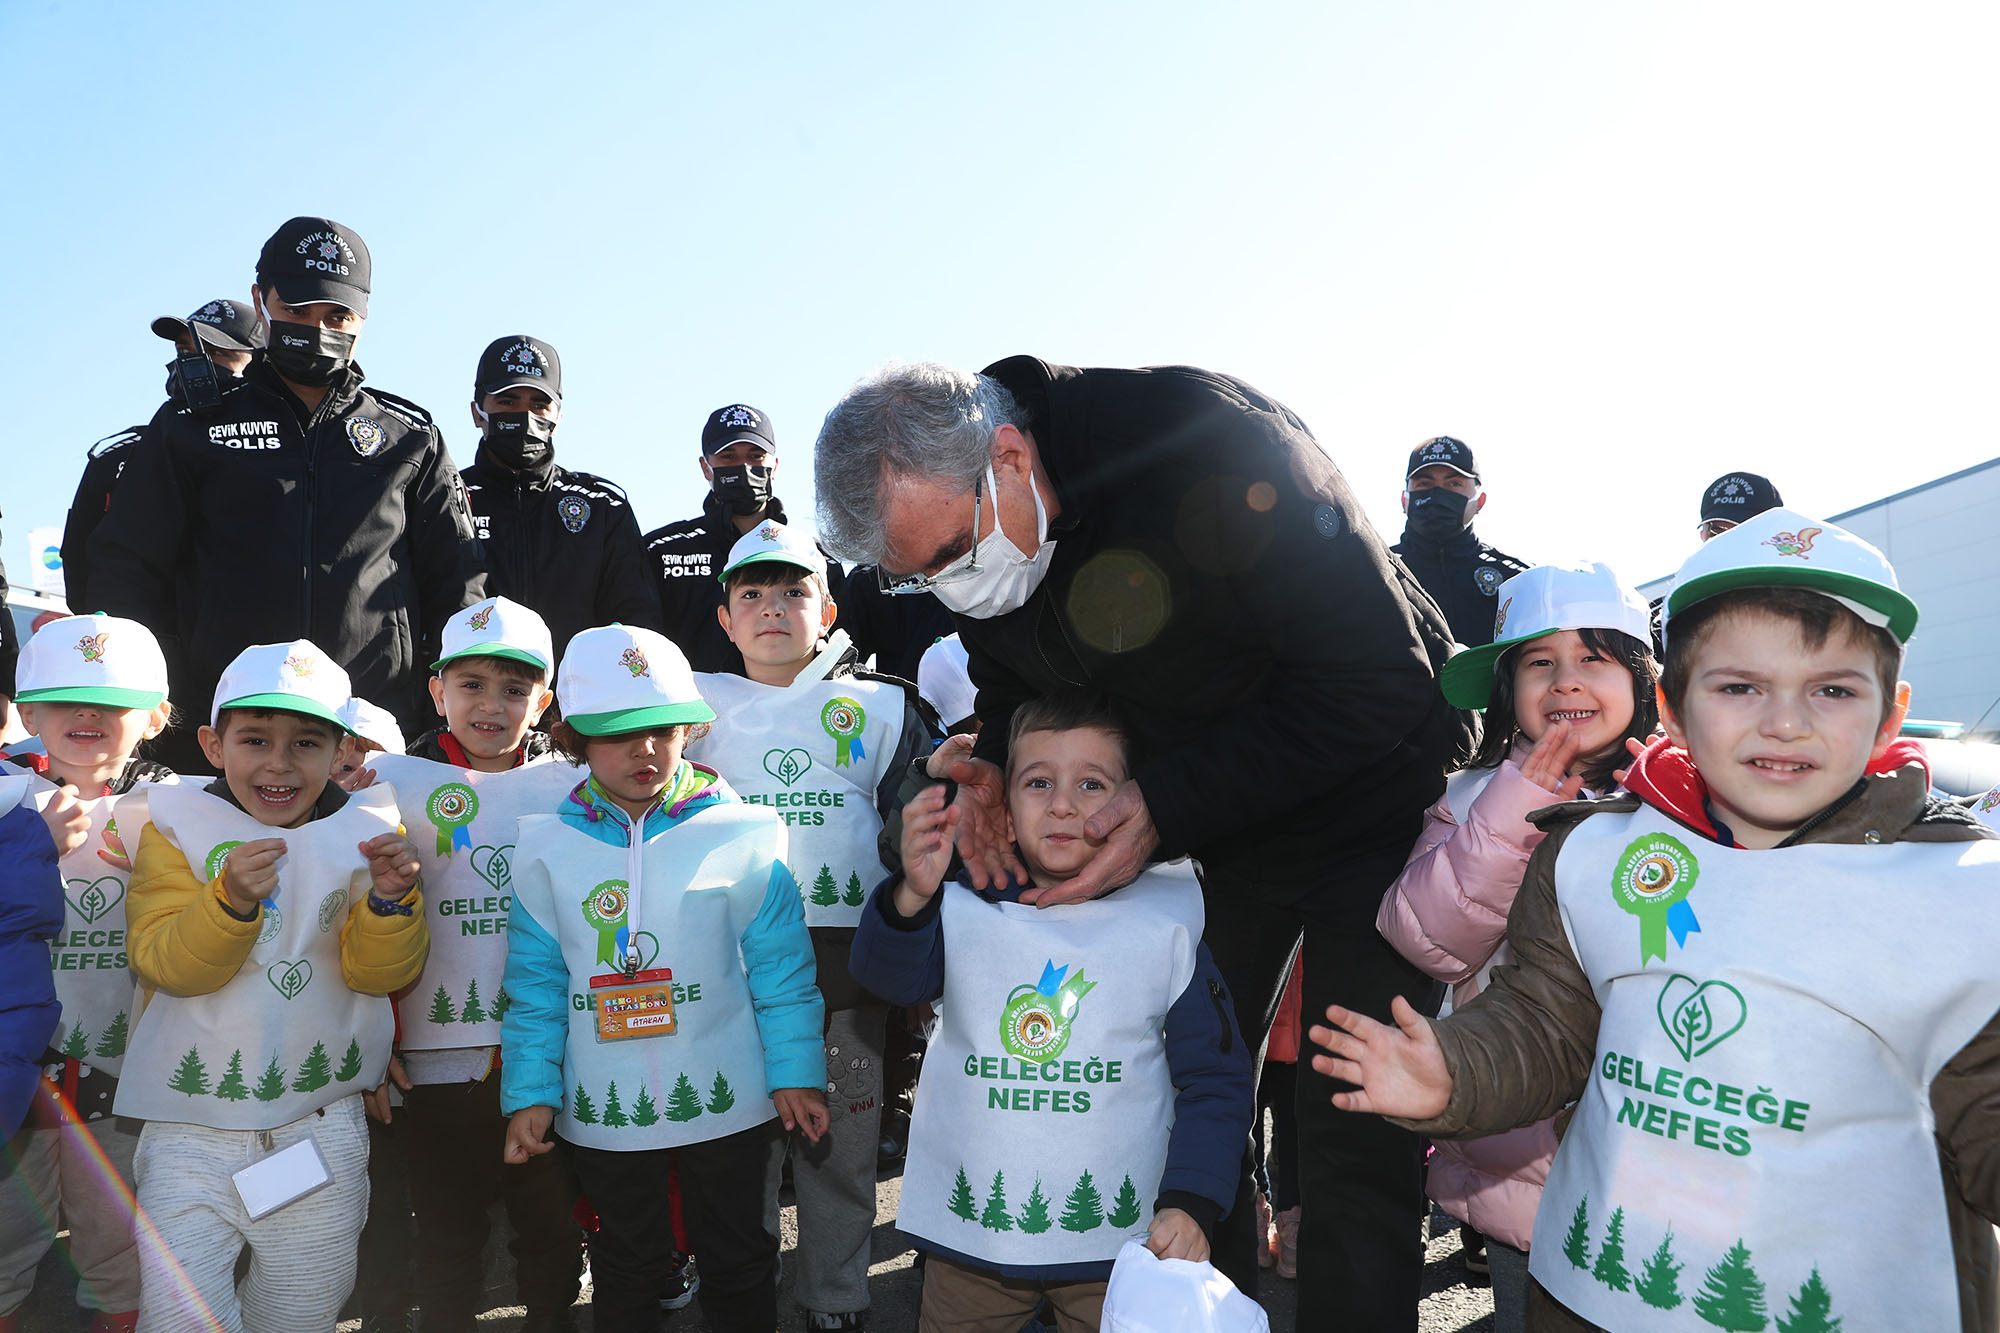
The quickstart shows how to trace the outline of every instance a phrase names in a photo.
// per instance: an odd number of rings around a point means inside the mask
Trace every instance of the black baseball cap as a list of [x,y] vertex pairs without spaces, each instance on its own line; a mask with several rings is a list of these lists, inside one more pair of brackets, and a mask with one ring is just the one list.
[[1478,482],[1479,476],[1471,449],[1459,439],[1447,436],[1439,436],[1423,442],[1411,451],[1406,470],[1406,480],[1425,467],[1444,466]]
[[232,351],[251,351],[265,347],[264,333],[252,307],[226,298],[218,298],[207,303],[183,320],[168,316],[155,319],[150,326],[152,331],[162,339],[175,340],[184,333],[189,323],[193,323],[195,333],[202,341],[220,349]]
[[476,399],[517,386],[526,386],[540,390],[558,402],[561,398],[561,366],[556,350],[549,344],[525,334],[504,336],[490,343],[480,356],[476,370],[474,394]]
[[294,217],[283,224],[265,243],[258,260],[255,277],[259,287],[274,287],[284,301],[295,306],[325,301],[340,305],[365,318],[370,290],[371,261],[366,245],[353,230],[324,217]]
[[1739,522],[1784,504],[1776,487],[1766,477],[1748,472],[1731,472],[1716,479],[1704,492],[1700,510],[1700,522],[1705,523],[1717,519]]
[[767,415],[748,405],[739,403],[719,408],[710,415],[702,431],[701,448],[704,456],[711,455],[738,441],[747,441],[757,444],[774,453],[778,450],[774,430]]

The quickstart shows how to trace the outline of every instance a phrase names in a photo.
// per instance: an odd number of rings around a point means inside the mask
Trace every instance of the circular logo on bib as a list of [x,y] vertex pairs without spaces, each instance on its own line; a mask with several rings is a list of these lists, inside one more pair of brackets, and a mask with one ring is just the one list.
[[208,855],[205,865],[206,878],[211,881],[223,872],[225,861],[230,851],[242,844],[241,840],[223,842],[216,845]]
[[1678,944],[1684,944],[1687,935],[1700,929],[1692,909],[1684,902],[1698,880],[1699,864],[1687,846],[1669,833],[1652,833],[1633,841],[1622,853],[1612,874],[1613,897],[1621,909],[1639,918],[1641,929],[1642,965],[1656,957],[1664,959],[1666,930],[1671,926]]
[[348,906],[348,894],[345,888],[335,890],[324,898],[318,910],[318,923],[320,932],[325,933],[330,931]]
[[861,739],[866,723],[866,714],[860,703],[852,698],[841,696],[829,700],[822,709],[821,722],[823,728],[836,742],[835,767],[848,766],[856,759],[867,757]]
[[1071,977],[1067,965],[1059,968],[1049,959],[1038,983],[1016,986],[1003,1007],[999,1027],[1002,1046],[1012,1055],[1026,1062],[1044,1064],[1058,1057],[1070,1041],[1071,1025],[1083,996],[1097,984],[1084,979],[1080,969]]

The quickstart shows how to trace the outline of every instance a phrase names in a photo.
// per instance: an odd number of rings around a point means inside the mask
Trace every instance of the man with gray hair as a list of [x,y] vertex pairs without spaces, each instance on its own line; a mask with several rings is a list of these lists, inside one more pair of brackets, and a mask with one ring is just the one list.
[[[1012,712],[1040,694],[1082,688],[1102,694],[1123,718],[1132,742],[1132,775],[1085,824],[1103,850],[1078,877],[1022,895],[1045,906],[1096,897],[1132,880],[1148,862],[1190,855],[1200,864],[1207,907],[1204,937],[1232,993],[1239,1030],[1260,1048],[1302,933],[1306,1011],[1322,1014],[1330,1002],[1384,1016],[1395,994],[1434,1011],[1436,988],[1385,944],[1372,925],[1382,893],[1399,871],[1464,730],[1434,681],[1452,639],[1440,612],[1374,533],[1346,482],[1292,411],[1238,380],[1194,368],[1073,369],[1015,356],[975,376],[935,365],[892,366],[855,386],[827,417],[815,450],[821,540],[842,557],[878,564],[892,590],[930,590],[955,613],[984,726],[971,759],[953,766],[958,847],[979,886],[1020,868],[1004,838],[1003,775]],[[1420,1143],[1376,1117],[1340,1116],[1329,1102],[1337,1085],[1301,1066],[1299,1103],[1302,1195],[1300,1327],[1415,1328],[1422,1265]],[[1214,1239],[1217,1265],[1253,1295],[1256,1277],[1247,1174],[1229,1223]]]

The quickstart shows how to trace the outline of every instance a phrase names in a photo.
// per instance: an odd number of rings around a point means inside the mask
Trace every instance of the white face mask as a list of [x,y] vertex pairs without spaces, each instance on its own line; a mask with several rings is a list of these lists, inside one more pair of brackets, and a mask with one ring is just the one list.
[[935,584],[932,589],[940,602],[954,612],[980,619],[997,618],[1023,606],[1043,580],[1057,544],[1047,538],[1047,511],[1030,470],[1028,483],[1035,500],[1037,549],[1032,556],[1022,552],[1007,536],[1000,522],[995,478],[990,462],[985,477],[987,494],[994,498],[994,527],[991,535],[977,545],[976,566],[962,575]]

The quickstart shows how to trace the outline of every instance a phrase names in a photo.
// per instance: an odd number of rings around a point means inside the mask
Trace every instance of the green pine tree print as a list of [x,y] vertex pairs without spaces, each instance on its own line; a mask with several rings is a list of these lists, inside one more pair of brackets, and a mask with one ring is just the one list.
[[196,1048],[190,1047],[169,1083],[170,1088],[190,1096],[205,1094],[209,1091],[207,1072]]
[[864,891],[858,872],[851,872],[841,898],[841,902],[847,906],[858,907],[862,905],[864,900]]
[[72,1027],[62,1049],[62,1054],[69,1059],[84,1060],[89,1054],[89,1039],[87,1033],[80,1024]]
[[476,978],[469,981],[467,995],[460,1012],[460,1023],[482,1023],[488,1021],[489,1016],[480,1000]]
[[1105,1220],[1113,1226],[1121,1229],[1134,1226],[1140,1219],[1140,1204],[1137,1193],[1130,1176],[1126,1174],[1114,1199],[1112,1208]]
[[1095,1185],[1090,1172],[1086,1169],[1068,1196],[1060,1224],[1064,1229],[1079,1233],[1091,1231],[1103,1223],[1101,1195]]
[[434,994],[433,1001],[428,1017],[430,1022],[441,1025],[458,1022],[457,1012],[449,996],[441,984]]
[[1779,1316],[1775,1321],[1779,1333],[1840,1333],[1842,1318],[1831,1316],[1831,1296],[1816,1266],[1806,1283],[1790,1298],[1790,1317]]
[[1707,1270],[1702,1288],[1691,1298],[1694,1309],[1704,1320],[1732,1333],[1757,1333],[1768,1324],[1764,1284],[1751,1265],[1751,1254],[1740,1238],[1719,1263]]
[[108,1059],[121,1057],[125,1051],[128,1038],[128,1023],[127,1014],[121,1010],[115,1016],[99,1039],[95,1053],[98,1058]]
[[675,1083],[669,1095],[665,1115],[668,1120],[680,1123],[691,1121],[702,1113],[701,1096],[684,1072],[677,1075]]
[[989,1197],[979,1220],[981,1225],[989,1229],[1000,1232],[1013,1230],[1015,1225],[1006,1202],[1003,1173],[996,1171]]
[[634,1102],[631,1114],[631,1123],[637,1126],[650,1126],[658,1122],[660,1115],[657,1105],[652,1099],[648,1090],[642,1082],[639,1093]]
[[732,1088],[719,1069],[708,1097],[707,1110],[713,1114],[721,1114],[733,1108],[735,1099]]
[[823,864],[818,875],[814,880],[809,896],[810,903],[820,906],[833,906],[839,902],[839,890],[828,865]]
[[1588,1271],[1590,1267],[1588,1249],[1588,1197],[1586,1194],[1578,1203],[1562,1247],[1563,1252],[1575,1268]]
[[1616,1291],[1626,1291],[1631,1285],[1631,1276],[1624,1263],[1623,1234],[1623,1208],[1615,1209],[1608,1224],[1607,1235],[1600,1249],[1592,1271],[1595,1278]]
[[975,1199],[962,1163],[958,1170],[953,1190],[947,1202],[947,1210],[969,1222],[976,1220]]
[[253,1094],[258,1100],[267,1102],[274,1101],[282,1097],[286,1089],[286,1081],[284,1072],[274,1054],[254,1089]]
[[602,1124],[607,1127],[626,1127],[630,1122],[621,1105],[614,1079],[608,1086],[602,1114]]
[[214,1089],[214,1095],[219,1098],[238,1101],[248,1100],[250,1093],[245,1083],[242,1067],[242,1053],[240,1049],[232,1052],[223,1078]]
[[311,1092],[327,1085],[331,1080],[331,1062],[323,1042],[316,1042],[301,1065],[292,1083],[292,1090],[298,1092]]
[[579,1123],[590,1124],[599,1123],[594,1103],[584,1086],[579,1082],[571,1099],[570,1112],[571,1118]]
[[1672,1233],[1669,1229],[1658,1247],[1645,1263],[1635,1289],[1636,1294],[1648,1305],[1661,1310],[1674,1309],[1686,1299],[1679,1291],[1677,1278],[1684,1265],[1674,1259],[1671,1247]]
[[511,1004],[511,999],[505,990],[502,988],[497,991],[495,1002],[490,1014],[490,1020],[495,1021],[500,1020]]
[[361,1072],[362,1053],[357,1039],[351,1038],[350,1043],[344,1054],[342,1062],[334,1077],[339,1081],[344,1082],[353,1081]]
[[1048,1208],[1048,1201],[1041,1192],[1038,1177],[1034,1182],[1030,1195],[1017,1218],[1020,1229],[1026,1234],[1040,1234],[1049,1230],[1052,1224]]

